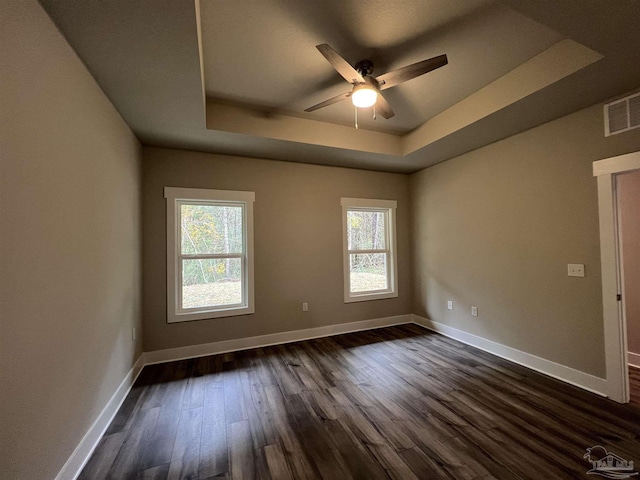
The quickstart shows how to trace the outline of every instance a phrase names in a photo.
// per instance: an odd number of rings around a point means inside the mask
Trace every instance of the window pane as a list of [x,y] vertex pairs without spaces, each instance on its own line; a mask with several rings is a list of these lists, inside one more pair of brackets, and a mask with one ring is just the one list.
[[181,254],[219,254],[242,253],[242,206],[222,206],[212,205],[182,204],[180,208],[181,218]]
[[182,292],[182,308],[189,308],[238,304],[242,304],[242,261],[238,258],[230,259],[183,259]]
[[347,212],[347,218],[348,250],[362,250],[385,249],[385,216],[384,212],[378,211],[363,211],[351,210]]
[[350,254],[350,292],[362,292],[387,289],[386,254],[382,253],[371,253],[367,254]]

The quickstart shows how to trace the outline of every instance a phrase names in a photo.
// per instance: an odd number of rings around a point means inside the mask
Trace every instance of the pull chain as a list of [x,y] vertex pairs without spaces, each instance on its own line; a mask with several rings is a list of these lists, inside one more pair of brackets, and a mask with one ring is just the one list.
[[374,103],[373,110],[373,119],[375,120],[377,119],[376,114],[376,107]]
[[354,106],[355,112],[355,128],[358,129],[358,108]]

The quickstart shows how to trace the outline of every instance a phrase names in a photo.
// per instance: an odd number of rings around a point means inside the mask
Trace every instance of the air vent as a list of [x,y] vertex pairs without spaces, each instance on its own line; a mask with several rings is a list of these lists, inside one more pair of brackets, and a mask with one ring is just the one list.
[[609,103],[604,106],[605,127],[605,136],[609,136],[631,130],[640,127],[640,93]]

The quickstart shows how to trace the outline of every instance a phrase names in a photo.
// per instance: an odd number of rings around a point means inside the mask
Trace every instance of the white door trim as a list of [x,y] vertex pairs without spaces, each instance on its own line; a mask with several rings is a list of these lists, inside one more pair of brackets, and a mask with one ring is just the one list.
[[597,177],[600,231],[600,241],[604,332],[606,367],[606,375],[609,397],[618,402],[625,403],[629,402],[629,382],[627,370],[626,322],[621,302],[616,297],[621,294],[620,249],[618,234],[618,212],[616,198],[616,175],[624,172],[640,169],[640,151],[593,162],[593,175]]

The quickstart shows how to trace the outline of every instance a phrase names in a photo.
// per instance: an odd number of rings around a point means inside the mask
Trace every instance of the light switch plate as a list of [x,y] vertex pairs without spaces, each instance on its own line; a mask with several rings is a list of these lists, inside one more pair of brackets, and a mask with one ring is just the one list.
[[584,264],[568,264],[568,276],[577,277],[584,277],[585,275],[585,271]]

